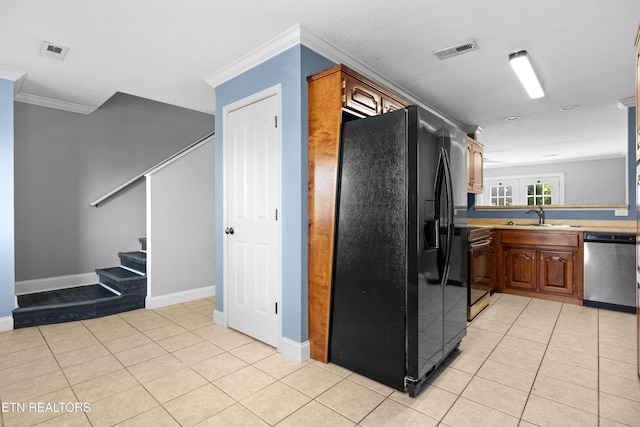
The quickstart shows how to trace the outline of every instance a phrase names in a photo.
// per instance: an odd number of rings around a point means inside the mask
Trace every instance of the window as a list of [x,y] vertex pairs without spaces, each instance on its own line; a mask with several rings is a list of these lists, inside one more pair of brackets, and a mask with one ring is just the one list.
[[562,204],[564,203],[564,173],[557,173],[555,174],[547,174],[539,176],[516,176],[500,178],[485,178],[484,185],[484,194],[476,196],[476,204],[479,206],[510,206],[514,205],[543,206]]
[[537,183],[526,183],[526,205],[540,206],[541,205],[551,205],[553,196],[553,187],[551,183],[538,181]]
[[513,182],[496,182],[484,187],[489,191],[489,206],[510,206],[514,204],[514,186]]

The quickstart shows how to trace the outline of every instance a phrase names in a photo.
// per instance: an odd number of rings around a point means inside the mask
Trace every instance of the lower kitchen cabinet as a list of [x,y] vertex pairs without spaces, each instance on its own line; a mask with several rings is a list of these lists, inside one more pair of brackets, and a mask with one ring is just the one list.
[[[496,260],[497,258],[495,240],[495,232],[487,232],[483,235],[476,238],[478,240],[470,242],[469,255],[469,286],[474,289],[485,290],[483,291],[493,292],[496,286]],[[475,230],[470,233],[470,239],[474,239],[471,234],[477,231]]]
[[538,283],[538,291],[556,293],[567,295],[575,295],[576,289],[574,280],[575,276],[575,263],[576,255],[575,251],[569,250],[562,251],[558,250],[553,251],[545,250],[538,251],[539,259],[538,270],[539,274]]
[[550,231],[504,230],[500,232],[501,256],[500,269],[501,275],[500,288],[502,292],[582,304],[583,295],[583,275],[582,271],[583,243],[581,232]]
[[536,250],[532,249],[516,247],[504,247],[503,251],[504,279],[503,289],[528,290],[536,290],[537,284]]

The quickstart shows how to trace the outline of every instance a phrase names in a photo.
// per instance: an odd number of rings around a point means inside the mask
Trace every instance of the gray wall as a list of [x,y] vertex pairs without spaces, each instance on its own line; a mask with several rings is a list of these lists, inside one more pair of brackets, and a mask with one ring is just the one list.
[[147,272],[149,288],[146,303],[146,308],[153,308],[187,300],[214,295],[215,223],[215,140],[211,140],[162,168],[152,173],[146,178],[147,200],[149,207],[149,215],[147,220],[148,240]]
[[145,180],[97,208],[88,206],[92,201],[213,130],[214,116],[148,100],[118,92],[100,108],[88,116],[15,102],[15,183],[16,281],[80,274],[119,264],[117,252],[139,249],[138,238],[145,236]]
[[618,158],[571,162],[543,164],[532,166],[485,168],[484,173],[484,178],[502,177],[520,175],[528,175],[561,172],[565,172],[565,204],[627,204],[626,170],[627,170],[626,158],[620,157]]

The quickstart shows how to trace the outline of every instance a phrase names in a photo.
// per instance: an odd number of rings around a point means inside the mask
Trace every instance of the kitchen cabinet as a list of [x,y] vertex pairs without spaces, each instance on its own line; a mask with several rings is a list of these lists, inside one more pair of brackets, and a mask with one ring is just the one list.
[[412,103],[343,65],[338,65],[308,77],[308,252],[308,293],[310,357],[326,363],[328,359],[329,328],[333,253],[335,220],[335,211],[340,134],[342,122],[356,117],[371,116],[405,107]]
[[496,286],[496,257],[495,232],[488,232],[487,238],[477,241],[470,239],[469,248],[469,285],[471,289],[476,289],[493,292]]
[[467,193],[481,194],[483,191],[483,145],[478,142],[471,137],[467,137]]
[[[636,49],[636,68],[635,72],[636,80],[636,143],[636,160],[640,162],[640,110],[638,107],[640,103],[640,37],[640,26],[638,32],[635,43]],[[639,369],[639,376],[640,374],[640,367]]]
[[468,254],[467,270],[468,292],[468,297],[467,320],[471,321],[483,310],[489,305],[491,292],[495,289],[496,283],[496,256],[495,232],[489,229],[483,228],[471,228],[468,232],[467,240]]
[[503,292],[549,299],[566,302],[582,303],[583,291],[583,238],[581,232],[567,231],[553,231],[503,230],[499,232],[502,253],[501,266],[502,281],[499,288]]

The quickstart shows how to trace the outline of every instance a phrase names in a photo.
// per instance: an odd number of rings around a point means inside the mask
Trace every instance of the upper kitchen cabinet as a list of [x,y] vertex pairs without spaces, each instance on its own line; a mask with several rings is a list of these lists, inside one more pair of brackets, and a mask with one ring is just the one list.
[[329,327],[336,198],[340,132],[342,122],[353,118],[371,116],[406,107],[412,103],[380,85],[341,64],[308,77],[308,219],[308,282],[309,336],[311,359],[328,362]]
[[483,145],[478,142],[471,137],[467,137],[467,193],[481,194],[483,191]]
[[637,49],[636,54],[636,73],[635,71],[636,79],[636,160],[640,162],[640,109],[638,108],[639,104],[640,94],[640,26],[636,38],[635,45]]

